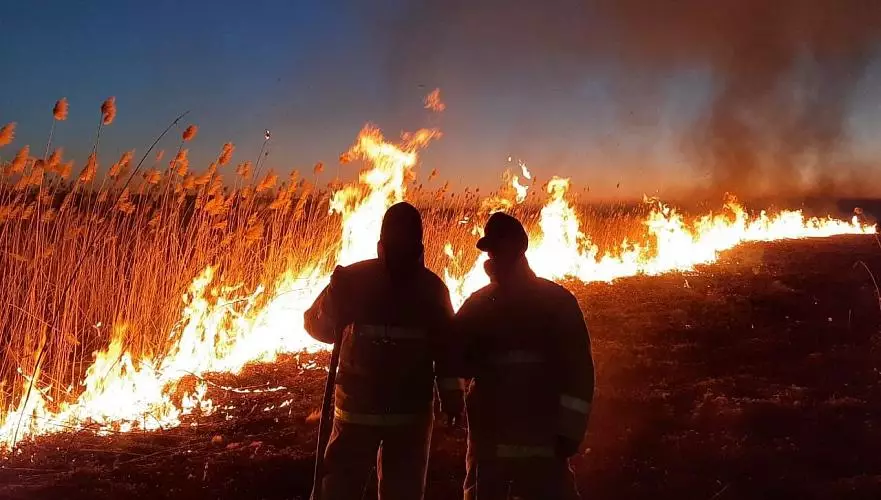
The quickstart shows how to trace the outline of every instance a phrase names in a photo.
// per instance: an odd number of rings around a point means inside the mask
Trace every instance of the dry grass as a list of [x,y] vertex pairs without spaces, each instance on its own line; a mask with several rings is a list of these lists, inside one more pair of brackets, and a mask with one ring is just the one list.
[[[169,349],[169,333],[180,316],[182,296],[202,268],[215,266],[219,282],[270,286],[284,270],[301,268],[311,263],[328,261],[338,249],[340,216],[328,214],[329,194],[338,182],[320,188],[293,171],[285,175],[268,170],[263,152],[255,170],[250,161],[233,166],[234,145],[224,144],[215,161],[200,173],[190,166],[185,145],[196,138],[196,126],[182,127],[174,155],[164,161],[162,152],[142,154],[130,151],[114,162],[99,153],[101,129],[112,124],[117,111],[113,98],[102,103],[93,152],[78,174],[59,148],[49,155],[52,131],[68,116],[66,99],[56,104],[45,156],[36,159],[25,145],[3,166],[0,187],[0,270],[4,277],[0,290],[0,341],[5,348],[0,359],[0,409],[18,402],[26,377],[38,372],[39,386],[51,385],[50,395],[57,400],[73,398],[94,351],[106,347],[115,324],[127,324],[125,347],[134,354],[158,355]],[[475,257],[473,229],[481,195],[480,190],[450,193],[446,184],[432,190],[413,179],[407,196],[425,211],[427,265],[439,273],[449,264],[442,247],[449,241],[464,251],[464,263]],[[620,242],[635,218],[624,207],[608,208],[585,214],[586,231],[602,245]],[[541,198],[535,195],[512,211],[530,225],[536,223]],[[8,125],[0,135],[11,142],[14,126]],[[438,184],[433,173],[427,182]]]

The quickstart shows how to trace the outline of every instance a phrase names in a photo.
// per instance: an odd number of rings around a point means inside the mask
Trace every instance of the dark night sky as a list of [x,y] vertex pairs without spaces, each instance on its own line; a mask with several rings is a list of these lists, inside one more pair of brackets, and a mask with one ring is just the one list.
[[[689,184],[704,172],[687,151],[698,119],[704,114],[715,89],[714,73],[699,61],[653,69],[649,80],[643,72],[616,65],[613,58],[594,58],[581,64],[576,56],[561,62],[547,53],[524,50],[518,43],[488,44],[479,37],[457,34],[455,23],[440,36],[412,31],[408,0],[178,1],[125,2],[100,0],[5,2],[0,9],[0,65],[0,122],[16,121],[19,125],[16,143],[1,153],[6,157],[25,142],[36,146],[46,141],[55,100],[65,95],[70,102],[70,118],[56,129],[56,142],[81,164],[91,144],[103,98],[116,95],[119,115],[102,139],[103,166],[125,149],[143,149],[172,118],[187,108],[200,130],[191,152],[195,167],[203,168],[226,140],[237,144],[234,162],[257,157],[265,127],[273,130],[269,165],[284,173],[296,166],[308,171],[317,160],[328,164],[325,180],[334,172],[338,154],[348,148],[365,121],[375,122],[390,136],[422,126],[439,126],[446,135],[423,155],[423,172],[436,168],[455,184],[495,186],[510,154],[523,159],[541,176],[566,175],[597,192],[630,196]],[[850,136],[842,154],[846,160],[872,162],[881,157],[881,66],[873,56],[848,99],[845,127]],[[440,87],[448,111],[434,117],[422,109],[421,98],[434,87]],[[501,25],[502,38],[530,45],[529,35],[517,24],[507,34]],[[343,166],[344,177],[352,178],[352,166]],[[163,145],[172,148],[177,136]]]

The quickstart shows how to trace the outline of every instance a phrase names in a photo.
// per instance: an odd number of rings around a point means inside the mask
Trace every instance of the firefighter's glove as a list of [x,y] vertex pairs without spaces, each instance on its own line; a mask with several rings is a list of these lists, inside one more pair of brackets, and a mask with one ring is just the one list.
[[575,455],[579,452],[580,442],[564,436],[557,436],[556,443],[556,456],[559,458],[569,458]]

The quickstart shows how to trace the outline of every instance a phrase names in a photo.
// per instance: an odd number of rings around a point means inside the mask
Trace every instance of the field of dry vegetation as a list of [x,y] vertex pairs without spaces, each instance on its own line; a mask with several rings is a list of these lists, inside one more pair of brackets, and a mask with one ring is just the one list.
[[[4,277],[0,290],[0,341],[5,347],[0,358],[0,409],[16,405],[35,374],[49,401],[75,400],[94,352],[105,348],[116,334],[124,339],[122,350],[138,356],[159,357],[167,350],[181,314],[182,300],[193,280],[210,265],[214,270],[214,284],[239,284],[248,291],[262,285],[270,288],[262,297],[273,297],[275,279],[286,270],[312,266],[329,267],[339,248],[340,214],[329,214],[330,193],[340,181],[317,187],[313,181],[324,168],[320,163],[306,171],[276,172],[265,154],[253,161],[236,159],[234,144],[225,143],[209,166],[190,165],[187,149],[198,139],[198,128],[178,118],[149,150],[124,152],[119,158],[107,159],[100,151],[101,130],[112,125],[117,112],[112,97],[101,105],[94,147],[84,166],[65,159],[63,149],[49,142],[40,148],[14,145],[15,124],[6,125],[0,134],[3,157],[0,190],[0,271]],[[459,247],[471,248],[473,224],[460,223],[480,212],[480,190],[454,193],[441,183],[436,172],[408,179],[408,197],[424,211],[428,266],[439,273],[450,263],[443,251],[446,242],[463,242]],[[638,226],[638,214],[620,206],[586,208],[582,221],[599,246],[622,241],[628,228]],[[510,209],[530,226],[537,221],[539,201],[534,191],[528,202]],[[52,129],[65,126],[67,102],[61,99],[54,108]],[[470,263],[476,249],[463,260]],[[349,165],[353,177],[358,165]]]
[[[865,270],[881,270],[881,254],[871,236],[851,236],[828,239],[752,244],[724,253],[719,263],[693,272],[621,279],[614,284],[568,282],[583,306],[593,336],[599,386],[587,453],[574,461],[587,498],[879,498],[880,395],[878,293]],[[0,129],[0,270],[4,278],[0,287],[0,413],[19,404],[23,394],[38,390],[51,408],[76,399],[96,351],[105,350],[112,339],[122,340],[114,364],[128,351],[133,358],[161,359],[178,341],[182,308],[194,280],[210,267],[214,287],[267,288],[255,301],[212,304],[238,311],[292,290],[273,290],[286,270],[329,269],[340,247],[341,215],[330,211],[331,194],[341,184],[315,185],[324,165],[283,174],[263,153],[253,161],[237,158],[234,144],[223,144],[209,166],[191,166],[187,151],[198,139],[198,128],[179,118],[150,147],[107,160],[100,150],[101,131],[116,119],[116,103],[110,98],[101,107],[93,152],[82,166],[73,163],[49,140],[45,146],[28,148],[14,143],[14,123]],[[89,426],[26,440],[0,463],[0,498],[304,498],[309,488],[317,409],[326,354],[283,354],[276,363],[247,365],[240,375],[206,372],[179,381],[178,393],[204,382],[215,409],[209,417],[182,417],[183,425],[154,432],[108,430],[100,437]],[[437,272],[474,260],[473,229],[489,193],[450,191],[434,172],[406,179],[408,198],[421,208],[425,217],[428,266]],[[623,205],[579,206],[581,228],[600,249],[613,249],[627,238],[643,234],[646,209]],[[437,429],[430,474],[429,499],[456,498],[462,477],[463,429]],[[526,202],[508,209],[530,227],[537,225],[544,198],[535,189]],[[64,126],[68,106],[63,99],[53,109],[53,128]],[[451,263],[443,246],[448,242],[466,251]],[[504,179],[500,198],[511,198],[509,179]]]

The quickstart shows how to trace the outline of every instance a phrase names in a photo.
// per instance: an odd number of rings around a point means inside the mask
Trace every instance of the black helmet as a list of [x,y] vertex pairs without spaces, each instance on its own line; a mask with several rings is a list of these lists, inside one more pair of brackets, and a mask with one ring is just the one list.
[[496,212],[490,217],[485,226],[484,236],[477,241],[477,248],[483,251],[498,254],[513,256],[524,255],[528,247],[528,236],[522,225],[516,218],[501,212]]

